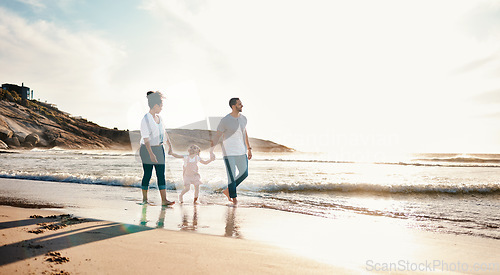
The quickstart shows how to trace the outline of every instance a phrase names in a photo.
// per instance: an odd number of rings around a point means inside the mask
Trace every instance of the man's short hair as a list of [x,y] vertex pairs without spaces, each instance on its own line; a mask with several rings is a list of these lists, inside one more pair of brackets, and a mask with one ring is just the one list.
[[231,109],[233,105],[236,105],[238,100],[241,100],[238,98],[231,98],[229,101],[229,105]]
[[148,91],[147,94],[148,102],[148,106],[149,106],[151,110],[155,105],[159,105],[160,106],[162,104],[163,96],[159,91],[155,92],[151,91]]

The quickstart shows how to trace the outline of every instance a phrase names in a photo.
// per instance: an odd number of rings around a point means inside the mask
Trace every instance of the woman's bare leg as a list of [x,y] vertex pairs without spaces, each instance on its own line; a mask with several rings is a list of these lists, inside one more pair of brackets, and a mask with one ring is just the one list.
[[149,190],[144,190],[143,188],[142,193],[143,201],[141,202],[146,203],[147,203],[148,197],[147,195],[148,191]]

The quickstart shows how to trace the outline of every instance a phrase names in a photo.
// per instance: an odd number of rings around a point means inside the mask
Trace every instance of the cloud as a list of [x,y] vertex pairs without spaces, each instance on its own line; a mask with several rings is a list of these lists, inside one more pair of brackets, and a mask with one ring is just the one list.
[[479,95],[474,98],[477,102],[478,101],[482,103],[487,103],[496,104],[500,103],[500,89],[498,89],[496,90],[490,91]]
[[109,91],[110,85],[108,80],[116,63],[124,56],[124,52],[108,41],[93,33],[72,31],[43,20],[30,22],[0,7],[0,59],[2,63],[0,70],[1,82],[19,83],[23,82],[35,91],[34,97],[44,99],[57,104],[66,111],[77,114],[83,114],[89,103]]
[[[205,19],[214,15],[212,11],[207,10],[208,5],[207,1],[180,1],[158,0],[144,0],[140,8],[147,11],[155,21],[154,25],[150,28],[152,35],[148,38],[153,38],[154,42],[145,47],[149,50],[141,49],[143,62],[156,70],[150,73],[149,84],[157,83],[159,87],[174,86],[186,82],[194,82],[206,92],[212,91],[219,94],[221,90],[232,90],[226,86],[234,79],[235,70],[226,51],[214,43],[211,38],[211,34],[199,26],[211,21]],[[169,76],[168,81],[164,76]]]
[[187,1],[165,0],[142,0],[141,8],[148,10],[159,10],[162,12],[168,10],[178,15],[178,16],[185,17],[198,14],[208,5],[207,0],[193,0]]
[[80,0],[14,0],[25,5],[29,7],[31,10],[37,14],[54,14],[57,12],[62,11],[67,12],[73,9],[77,2],[85,2]]
[[492,55],[487,57],[475,60],[466,64],[459,68],[454,71],[457,74],[471,72],[482,69],[499,59],[497,55]]
[[42,3],[42,0],[17,0],[17,1],[28,5],[38,10],[43,9],[47,8],[46,7],[44,3]]
[[205,0],[189,1],[151,0],[144,0],[140,7],[149,12],[163,24],[161,30],[163,38],[160,44],[164,47],[168,44],[175,53],[176,59],[179,63],[177,67],[185,68],[192,72],[201,71],[206,74],[206,69],[223,73],[227,73],[229,69],[228,64],[220,50],[211,43],[207,38],[199,29],[197,18],[202,14],[202,10],[207,4]]
[[480,3],[465,16],[463,20],[463,25],[470,35],[481,41],[491,40],[491,39],[495,40],[500,38],[500,4],[496,1],[484,1]]
[[497,113],[492,113],[484,115],[485,118],[487,118],[500,119],[500,112],[495,112]]

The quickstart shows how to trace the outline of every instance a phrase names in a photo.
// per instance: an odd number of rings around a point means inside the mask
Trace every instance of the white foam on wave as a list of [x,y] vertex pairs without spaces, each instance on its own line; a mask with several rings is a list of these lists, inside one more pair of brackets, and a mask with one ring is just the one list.
[[407,185],[401,186],[358,183],[301,183],[293,184],[271,183],[273,184],[259,185],[258,184],[250,185],[246,184],[239,187],[240,191],[267,192],[271,193],[282,192],[300,192],[305,193],[309,192],[328,193],[338,192],[343,193],[364,193],[387,194],[448,194],[452,195],[469,194],[500,194],[500,185],[494,183],[488,184],[479,184],[472,186],[429,185]]
[[[500,185],[497,183],[455,186],[442,184],[438,185],[387,185],[359,183],[273,183],[259,184],[246,182],[238,187],[239,190],[248,192],[261,193],[276,193],[280,192],[309,193],[344,193],[355,194],[359,193],[368,194],[404,194],[408,195],[417,194],[437,194],[460,195],[473,194],[496,195],[500,195]],[[23,172],[21,173],[1,173],[0,177],[22,179],[61,182],[65,182],[83,184],[92,184],[113,186],[134,187],[140,187],[141,183],[141,178],[137,176],[126,176],[118,178],[117,177],[59,174],[54,175],[41,173],[33,174]],[[217,192],[227,187],[227,180],[220,178],[214,178],[203,182],[201,189],[207,192]],[[167,188],[171,190],[181,190],[184,186],[182,181],[167,181]],[[150,186],[156,186],[154,179]]]
[[124,177],[120,179],[110,177],[82,176],[78,176],[66,174],[60,174],[56,175],[39,173],[41,174],[17,173],[0,173],[0,178],[24,179],[29,180],[47,181],[58,182],[62,182],[84,184],[106,185],[111,186],[138,187],[140,187],[140,181],[133,177]]

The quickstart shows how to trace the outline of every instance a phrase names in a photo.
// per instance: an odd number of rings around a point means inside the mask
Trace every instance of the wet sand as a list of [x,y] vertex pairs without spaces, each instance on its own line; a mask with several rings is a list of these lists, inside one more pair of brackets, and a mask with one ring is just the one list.
[[[356,214],[339,213],[332,219],[269,209],[241,206],[235,207],[227,206],[221,197],[221,204],[198,204],[187,203],[166,208],[156,205],[139,205],[136,201],[124,199],[113,201],[111,197],[97,204],[92,200],[79,198],[74,192],[84,192],[90,186],[56,183],[40,182],[10,179],[0,179],[0,183],[7,195],[1,195],[0,203],[13,206],[0,206],[0,232],[2,236],[0,244],[0,274],[22,273],[49,274],[62,271],[71,274],[124,274],[153,272],[197,274],[229,273],[300,274],[359,274],[375,272],[386,272],[408,274],[439,272],[447,274],[500,274],[500,240],[474,236],[423,231],[412,226],[406,220]],[[158,199],[156,192],[152,192],[152,199]],[[6,186],[16,186],[19,192]],[[107,188],[113,187],[95,187],[102,191]],[[137,193],[135,189],[130,189],[131,194]],[[28,182],[27,188],[21,188]]]
[[[200,274],[280,274],[339,274],[348,270],[320,263],[288,253],[281,249],[254,241],[150,228],[149,227],[78,218],[62,227],[50,230],[43,225],[64,223],[58,212],[36,209],[26,209],[0,205],[0,230],[2,237],[0,252],[0,274],[7,274],[54,274]],[[56,218],[46,218],[55,214]]]

